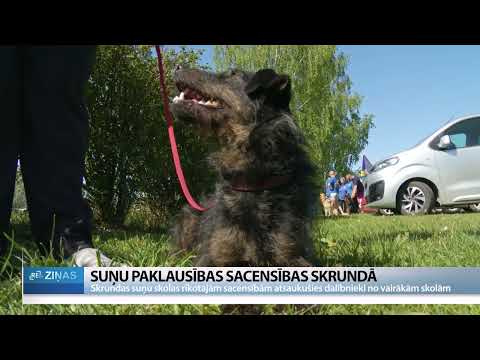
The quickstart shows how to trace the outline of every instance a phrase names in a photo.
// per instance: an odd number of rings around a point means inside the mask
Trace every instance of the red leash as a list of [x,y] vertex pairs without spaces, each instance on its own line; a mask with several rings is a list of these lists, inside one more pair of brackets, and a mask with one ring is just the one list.
[[182,169],[174,133],[172,116],[170,112],[169,105],[168,95],[165,83],[165,77],[161,50],[159,46],[155,45],[157,56],[161,91],[163,99],[164,114],[167,122],[168,132],[171,148],[172,155],[178,180],[179,180],[182,191],[190,207],[201,212],[207,211],[210,208],[205,208],[197,203],[190,193]]

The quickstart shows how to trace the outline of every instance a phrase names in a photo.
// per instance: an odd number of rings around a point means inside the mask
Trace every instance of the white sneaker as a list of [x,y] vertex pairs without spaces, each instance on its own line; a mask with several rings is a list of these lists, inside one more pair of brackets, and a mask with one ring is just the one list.
[[102,254],[99,250],[92,248],[85,248],[80,250],[73,254],[73,259],[77,267],[110,267],[112,263],[112,260]]

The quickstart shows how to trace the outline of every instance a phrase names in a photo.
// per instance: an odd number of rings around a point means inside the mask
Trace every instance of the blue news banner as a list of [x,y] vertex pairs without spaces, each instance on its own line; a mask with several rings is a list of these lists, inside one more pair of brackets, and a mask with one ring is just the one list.
[[45,267],[23,268],[23,303],[28,304],[239,304],[323,304],[327,303],[358,304],[362,303],[383,304],[419,303],[426,304],[480,304],[480,268],[302,268],[193,268],[167,267],[132,268],[125,267],[111,268]]

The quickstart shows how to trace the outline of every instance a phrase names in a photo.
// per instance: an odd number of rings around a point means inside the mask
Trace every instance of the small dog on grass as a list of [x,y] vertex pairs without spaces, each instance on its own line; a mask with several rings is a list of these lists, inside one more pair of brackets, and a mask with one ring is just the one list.
[[336,206],[333,204],[331,199],[328,199],[324,193],[320,193],[320,201],[322,205],[325,217],[329,217],[341,215],[344,216],[349,216],[350,214],[350,201],[348,197],[345,198],[341,203]]
[[331,199],[327,199],[326,195],[323,193],[321,193],[320,196],[320,201],[322,205],[324,211],[324,215],[327,217],[331,217],[333,215],[338,215],[338,211],[335,209],[334,209],[330,200]]
[[196,266],[309,266],[314,258],[310,229],[312,221],[316,215],[318,202],[318,187],[314,182],[316,171],[307,153],[304,137],[292,116],[289,106],[291,98],[291,85],[289,77],[268,69],[252,73],[234,70],[217,74],[194,69],[176,69],[175,81],[180,94],[173,100],[172,111],[176,119],[193,125],[216,138],[220,149],[208,158],[218,173],[215,194],[201,202],[215,205],[203,214],[186,206],[177,220],[173,237],[182,249],[198,251]]

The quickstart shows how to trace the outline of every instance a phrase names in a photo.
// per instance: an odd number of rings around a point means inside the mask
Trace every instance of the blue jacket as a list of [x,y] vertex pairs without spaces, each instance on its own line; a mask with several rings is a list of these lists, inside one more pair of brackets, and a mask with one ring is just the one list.
[[337,182],[337,178],[335,177],[330,177],[327,179],[325,192],[328,198],[332,193],[337,193],[338,191]]
[[347,190],[348,195],[351,196],[353,192],[353,185],[352,181],[350,181],[346,183],[345,186]]
[[340,186],[338,193],[338,196],[339,200],[343,201],[349,193],[348,184],[343,184],[345,185]]

